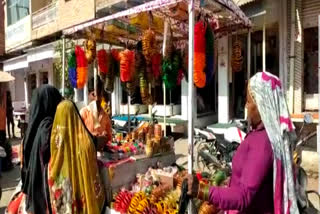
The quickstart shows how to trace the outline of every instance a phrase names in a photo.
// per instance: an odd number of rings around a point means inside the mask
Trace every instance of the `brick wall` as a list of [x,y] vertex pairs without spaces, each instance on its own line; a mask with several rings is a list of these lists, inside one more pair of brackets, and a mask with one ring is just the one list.
[[1,1],[0,4],[0,56],[2,56],[4,54],[5,50],[5,46],[4,41],[5,43],[4,28],[4,6]]

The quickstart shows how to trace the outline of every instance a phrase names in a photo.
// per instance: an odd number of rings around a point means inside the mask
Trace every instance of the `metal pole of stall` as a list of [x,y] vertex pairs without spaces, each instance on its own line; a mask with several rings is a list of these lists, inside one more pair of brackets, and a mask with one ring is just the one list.
[[266,28],[265,17],[266,17],[264,14],[263,23],[263,40],[262,47],[263,45],[262,50],[263,55],[262,58],[263,64],[262,64],[263,66],[262,71],[265,72],[266,70]]
[[130,111],[131,97],[132,96],[128,95],[128,133],[132,132],[131,131],[131,124],[130,115]]
[[[320,123],[319,125],[320,119],[320,14],[318,17],[318,91],[319,89],[318,96],[319,96],[318,101],[318,118],[317,135],[317,148],[319,160],[318,164],[319,170],[319,176],[320,174]],[[320,193],[320,179],[318,180],[319,184],[318,188]]]
[[[163,97],[164,113],[164,137],[166,137],[166,89],[164,81],[163,84]],[[162,53],[163,51],[163,57],[165,57],[166,44],[167,40],[168,26],[168,22],[165,18],[164,27],[164,33],[163,48]]]
[[[195,22],[194,17],[195,17],[194,4],[194,0],[190,0],[189,3],[188,7],[189,19],[189,26],[188,57],[188,173],[192,175],[193,167],[193,135],[194,123],[193,119],[194,119],[193,115],[194,99],[194,93],[193,76],[193,72],[194,50],[194,26]],[[190,214],[192,214],[193,210],[193,206],[192,203],[189,203],[188,212]]]
[[62,95],[64,98],[65,92],[65,50],[66,52],[65,48],[66,50],[65,45],[65,38],[63,35],[62,40]]

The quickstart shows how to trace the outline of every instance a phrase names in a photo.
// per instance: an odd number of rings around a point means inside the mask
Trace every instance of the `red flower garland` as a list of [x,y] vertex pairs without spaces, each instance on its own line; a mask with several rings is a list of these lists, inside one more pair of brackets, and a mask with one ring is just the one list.
[[107,54],[106,50],[103,49],[98,51],[98,65],[100,72],[100,73],[105,74],[109,73],[108,72],[108,69]]
[[75,49],[76,58],[77,64],[77,88],[81,89],[82,88],[83,88],[86,83],[87,79],[88,68],[88,64],[86,56],[84,51],[80,46],[76,46]]
[[205,67],[205,61],[206,43],[205,36],[207,24],[202,21],[200,21],[195,24],[194,46],[194,83],[198,88],[202,88],[205,87],[206,83],[206,75],[204,71]]

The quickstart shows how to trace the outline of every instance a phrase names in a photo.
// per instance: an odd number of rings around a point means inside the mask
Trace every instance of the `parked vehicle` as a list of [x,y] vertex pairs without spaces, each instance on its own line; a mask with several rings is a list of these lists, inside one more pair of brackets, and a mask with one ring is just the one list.
[[212,170],[217,168],[224,169],[228,174],[231,173],[232,158],[235,152],[240,144],[244,139],[246,134],[242,131],[246,129],[246,123],[242,122],[234,123],[234,121],[231,123],[236,124],[236,127],[232,127],[227,129],[223,135],[214,134],[211,130],[205,129],[195,129],[195,136],[196,158],[196,167],[202,171],[206,170]]
[[318,192],[313,190],[309,191],[307,190],[308,182],[308,178],[307,174],[303,168],[301,167],[302,159],[301,157],[302,147],[308,143],[310,139],[316,136],[317,132],[315,131],[309,133],[304,137],[302,136],[302,132],[306,126],[307,126],[313,122],[313,118],[310,114],[306,114],[304,117],[304,121],[302,126],[298,133],[298,140],[296,144],[296,146],[293,157],[296,168],[296,173],[298,189],[298,204],[300,211],[300,213],[305,214],[307,214],[320,213],[320,210],[316,209],[314,205],[311,202],[309,197],[312,193],[313,194],[317,196],[319,200],[319,206],[320,204],[320,196]]

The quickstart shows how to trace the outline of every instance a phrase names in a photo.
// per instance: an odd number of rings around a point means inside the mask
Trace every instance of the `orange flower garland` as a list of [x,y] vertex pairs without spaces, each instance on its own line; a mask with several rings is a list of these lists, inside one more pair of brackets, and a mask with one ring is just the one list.
[[202,88],[205,87],[206,83],[206,75],[204,71],[205,67],[205,63],[206,57],[205,52],[206,54],[206,43],[205,36],[207,24],[202,21],[198,21],[195,26],[194,47],[194,83],[198,88]]
[[135,68],[134,64],[135,58],[134,54],[135,55],[134,51],[131,51],[127,49],[119,53],[120,65],[120,78],[122,82],[128,82],[132,80],[134,73]]

